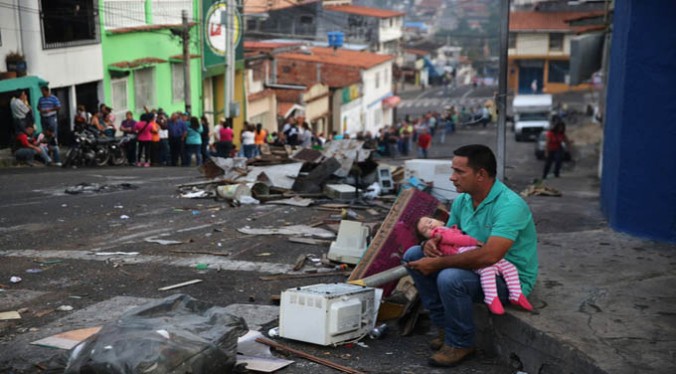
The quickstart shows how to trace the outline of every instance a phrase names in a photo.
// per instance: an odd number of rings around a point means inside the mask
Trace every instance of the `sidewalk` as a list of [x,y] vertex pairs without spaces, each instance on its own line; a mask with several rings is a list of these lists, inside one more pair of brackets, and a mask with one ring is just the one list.
[[484,347],[492,347],[503,357],[511,357],[513,364],[523,363],[523,371],[531,373],[601,373],[672,372],[676,364],[676,311],[676,292],[673,287],[676,277],[676,253],[674,246],[636,238],[616,232],[609,228],[600,211],[599,198],[599,184],[593,162],[586,162],[587,167],[579,167],[557,179],[547,180],[546,184],[561,191],[563,197],[547,197],[535,196],[526,198],[532,210],[538,227],[540,272],[537,285],[529,298],[537,313],[531,314],[511,309],[505,317],[490,317],[483,307],[480,319]]

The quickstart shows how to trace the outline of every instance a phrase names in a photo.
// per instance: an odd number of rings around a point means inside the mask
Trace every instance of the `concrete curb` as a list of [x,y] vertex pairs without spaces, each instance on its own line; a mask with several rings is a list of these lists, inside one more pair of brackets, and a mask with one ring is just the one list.
[[479,346],[498,356],[509,360],[514,369],[530,373],[546,374],[553,373],[575,373],[606,374],[607,372],[599,367],[592,358],[580,350],[556,337],[542,331],[516,316],[520,313],[528,313],[517,311],[508,311],[502,316],[492,316],[483,305],[476,305],[475,310],[475,320],[477,325]]

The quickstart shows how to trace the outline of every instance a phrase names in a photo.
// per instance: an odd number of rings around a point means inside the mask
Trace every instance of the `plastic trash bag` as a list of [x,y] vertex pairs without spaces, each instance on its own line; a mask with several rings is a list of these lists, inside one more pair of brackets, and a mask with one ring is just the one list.
[[233,373],[235,368],[238,338],[246,334],[248,330],[245,322],[242,318],[226,313],[224,309],[195,299],[186,295],[179,294],[140,306],[122,315],[117,321],[104,325],[100,331],[71,350],[65,373]]

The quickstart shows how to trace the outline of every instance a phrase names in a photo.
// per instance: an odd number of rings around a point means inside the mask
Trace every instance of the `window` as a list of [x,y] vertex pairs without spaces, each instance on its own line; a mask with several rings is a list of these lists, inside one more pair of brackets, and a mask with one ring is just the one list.
[[112,97],[111,104],[118,126],[125,117],[125,114],[128,109],[128,94],[127,90],[128,78],[125,78],[119,79],[115,79],[111,81],[111,95]]
[[563,33],[550,33],[549,36],[549,50],[552,51],[563,51],[564,35]]
[[314,22],[314,18],[310,16],[301,16],[300,19],[300,24],[303,25],[312,25]]
[[126,111],[128,106],[127,97],[127,77],[122,79],[116,79],[111,81],[112,106],[115,110],[122,111]]
[[553,83],[568,83],[569,67],[569,61],[549,61],[549,65],[548,82]]
[[151,68],[146,68],[135,70],[134,73],[135,107],[137,112],[142,112],[145,106],[150,109],[155,106],[155,70],[152,66]]
[[184,72],[182,63],[171,63],[172,79],[172,99],[173,103],[185,101],[184,86]]
[[258,20],[254,18],[248,18],[246,21],[246,31],[258,31]]
[[377,90],[380,86],[380,72],[377,72],[375,75],[375,87]]
[[188,20],[192,20],[193,16],[193,7],[192,0],[152,0],[152,23],[158,25],[173,25],[182,23],[182,11],[186,9]]
[[513,49],[517,48],[517,43],[516,45],[517,38],[517,34],[515,33],[509,33],[508,43],[508,47],[509,49]]
[[98,12],[94,5],[94,0],[40,0],[40,14],[42,26],[43,49],[60,48],[79,45],[94,44],[99,43],[98,22]]
[[107,30],[111,30],[119,28],[144,26],[146,24],[145,5],[145,0],[104,0],[103,5],[104,28]]

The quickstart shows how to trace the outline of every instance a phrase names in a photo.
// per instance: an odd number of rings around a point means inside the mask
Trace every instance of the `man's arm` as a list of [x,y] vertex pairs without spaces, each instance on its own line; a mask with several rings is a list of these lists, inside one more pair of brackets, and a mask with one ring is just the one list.
[[[482,248],[454,255],[439,257],[427,257],[414,261],[408,263],[407,266],[412,269],[417,270],[426,275],[434,273],[447,268],[460,268],[472,270],[486,267],[494,264],[503,258],[514,242],[509,239],[497,236],[491,236],[483,246]],[[427,242],[425,246],[426,251],[431,243]]]

